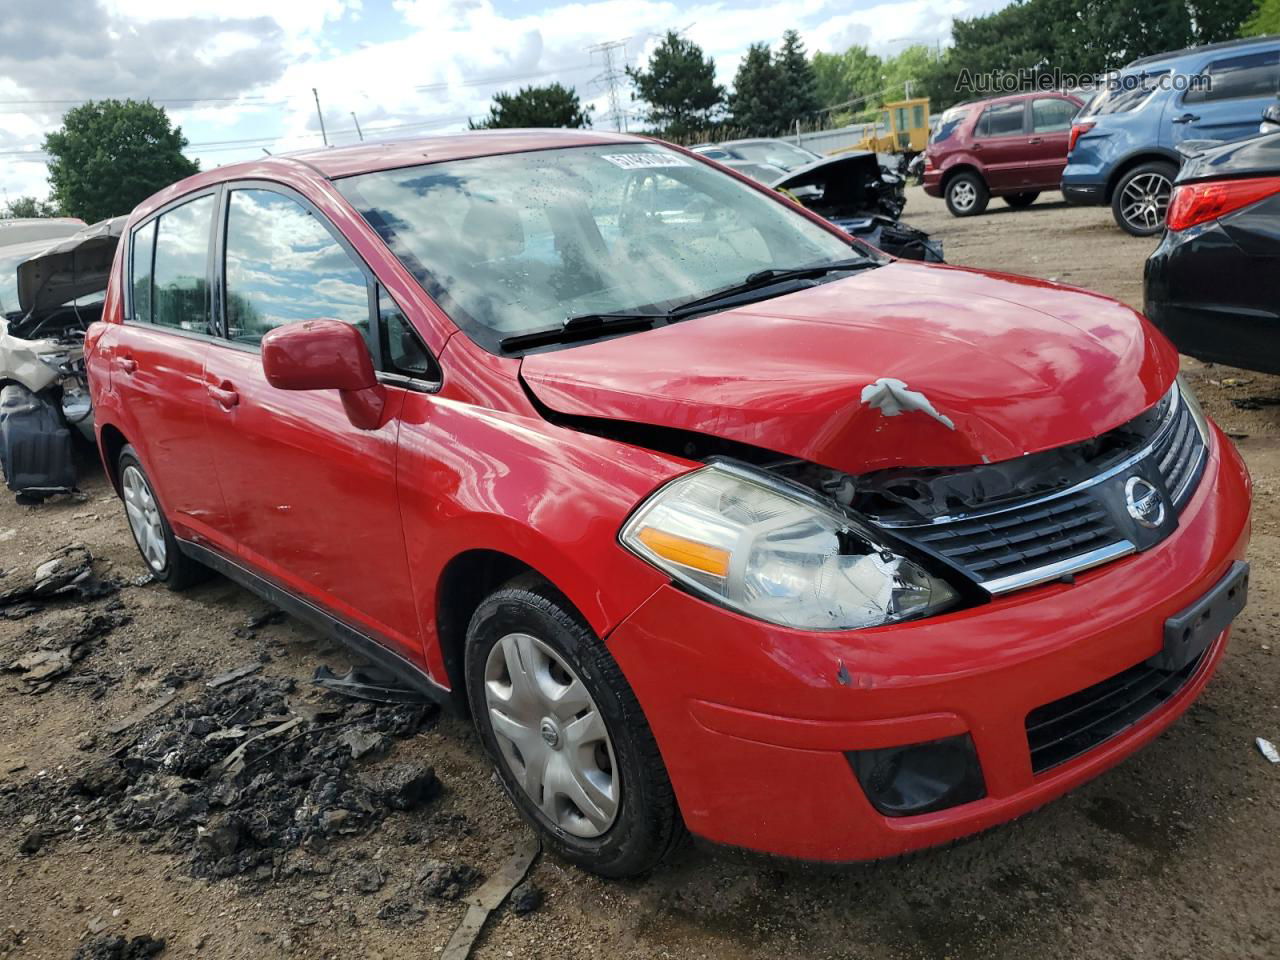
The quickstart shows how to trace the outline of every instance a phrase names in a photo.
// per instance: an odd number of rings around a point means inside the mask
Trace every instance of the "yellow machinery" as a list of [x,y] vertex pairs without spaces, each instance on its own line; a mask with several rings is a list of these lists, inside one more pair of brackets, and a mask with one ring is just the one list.
[[862,139],[849,150],[867,150],[884,153],[920,153],[927,147],[929,133],[929,98],[914,98],[883,104],[877,123],[865,125]]

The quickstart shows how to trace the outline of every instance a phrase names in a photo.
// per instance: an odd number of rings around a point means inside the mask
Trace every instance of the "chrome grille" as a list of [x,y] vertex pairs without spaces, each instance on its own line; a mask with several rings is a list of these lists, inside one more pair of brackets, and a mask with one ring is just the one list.
[[1175,518],[1194,490],[1205,466],[1207,451],[1191,408],[1177,391],[1166,420],[1144,447],[1087,481],[1061,491],[997,509],[972,514],[949,516],[918,524],[886,524],[886,531],[959,569],[993,595],[1054,580],[1153,545],[1174,529],[1172,524],[1160,531],[1138,530],[1126,512],[1122,493],[1124,477],[1145,472],[1154,482],[1157,472],[1166,488]]

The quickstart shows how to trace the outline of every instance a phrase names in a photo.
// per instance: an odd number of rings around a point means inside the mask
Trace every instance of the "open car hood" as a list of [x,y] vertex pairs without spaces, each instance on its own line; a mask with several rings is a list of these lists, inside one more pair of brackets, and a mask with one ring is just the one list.
[[898,262],[791,294],[647,331],[523,358],[520,376],[549,410],[569,416],[629,421],[722,437],[854,474],[890,467],[962,466],[996,462],[1089,439],[1133,418],[1158,401],[1177,375],[1177,352],[1134,311],[1104,297],[1042,281],[945,267]]
[[787,192],[799,202],[825,218],[853,217],[884,213],[896,218],[901,209],[901,205],[886,201],[893,188],[884,178],[883,171],[875,152],[861,151],[841,154],[815,161],[792,170],[769,185],[773,188]]
[[24,314],[36,313],[54,308],[75,299],[105,290],[117,246],[128,216],[122,216],[96,223],[52,244],[20,265],[18,269],[18,295],[20,307]]

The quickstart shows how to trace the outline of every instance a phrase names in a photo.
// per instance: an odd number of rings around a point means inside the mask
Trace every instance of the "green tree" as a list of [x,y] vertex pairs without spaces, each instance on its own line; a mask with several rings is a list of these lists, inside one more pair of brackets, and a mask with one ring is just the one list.
[[883,64],[880,58],[872,54],[864,46],[854,45],[841,54],[816,52],[811,59],[816,81],[816,91],[820,105],[828,107],[874,96],[882,87]]
[[798,120],[804,123],[811,123],[814,115],[822,105],[817,95],[817,79],[798,32],[792,29],[784,32],[782,46],[774,61],[778,76],[778,87],[776,95],[779,118],[788,129]]
[[47,201],[40,200],[32,196],[20,196],[0,205],[0,219],[49,218],[60,216],[60,213],[55,205]]
[[743,135],[772,136],[784,131],[787,120],[777,110],[778,69],[767,43],[750,44],[735,74],[733,91],[728,100],[733,124]]
[[500,92],[495,95],[488,116],[477,122],[469,121],[469,129],[527,128],[542,127],[579,128],[589,126],[591,107],[583,108],[576,92],[557,82],[548,85],[523,87],[515,94]]
[[715,83],[715,62],[695,43],[682,37],[674,31],[669,31],[652,54],[645,69],[627,68],[627,75],[635,85],[637,93],[632,96],[648,104],[647,122],[666,135],[676,138],[685,136],[710,124],[725,102],[725,88]]
[[44,149],[49,156],[48,173],[53,202],[65,213],[92,222],[130,212],[132,208],[158,190],[198,171],[198,164],[182,154],[188,143],[180,128],[172,126],[164,109],[149,102],[105,100],[91,101],[67,111],[60,129],[45,136]]
[[1258,0],[1257,6],[1244,23],[1240,32],[1241,36],[1261,36],[1275,34],[1280,34],[1280,0]]

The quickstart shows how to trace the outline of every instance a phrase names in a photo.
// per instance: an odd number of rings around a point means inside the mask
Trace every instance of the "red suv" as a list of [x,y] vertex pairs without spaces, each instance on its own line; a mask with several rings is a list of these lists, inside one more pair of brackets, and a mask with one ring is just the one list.
[[1066,164],[1072,120],[1084,101],[1069,94],[1046,92],[1002,97],[953,106],[943,114],[925,153],[924,190],[932,196],[945,198],[949,211],[959,218],[983,213],[991,196],[1002,196],[1010,207],[1019,208],[1031,205],[1042,191],[1059,189],[1062,172]]
[[88,365],[103,458],[149,570],[176,589],[215,569],[320,626],[432,696],[469,711],[514,803],[560,855],[608,876],[631,875],[654,865],[686,829],[713,842],[831,862],[879,858],[951,840],[1020,815],[1107,769],[1155,737],[1189,706],[1213,673],[1245,595],[1250,486],[1242,460],[1180,382],[1175,349],[1130,308],[1048,282],[889,260],[775,192],[677,147],[611,133],[528,130],[370,144],[222,167],[172,185],[133,212],[120,245],[101,322],[87,336]]

